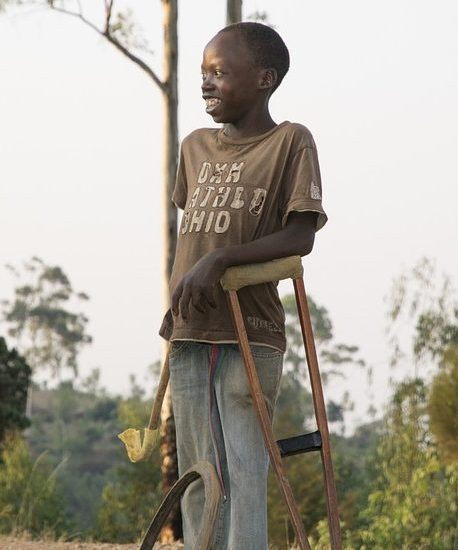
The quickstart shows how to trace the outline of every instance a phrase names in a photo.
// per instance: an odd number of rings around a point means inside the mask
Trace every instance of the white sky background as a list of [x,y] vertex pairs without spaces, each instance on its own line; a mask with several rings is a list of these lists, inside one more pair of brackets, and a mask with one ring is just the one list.
[[[307,289],[330,313],[338,340],[360,346],[362,356],[374,367],[378,401],[388,394],[388,351],[384,332],[386,307],[383,302],[394,276],[424,255],[437,260],[437,266],[458,281],[458,256],[456,214],[458,174],[456,147],[458,143],[458,5],[457,1],[392,0],[306,1],[244,0],[244,15],[265,10],[290,49],[292,69],[271,101],[273,119],[297,121],[309,127],[317,143],[322,172],[325,207],[331,221],[317,236],[314,254],[305,261]],[[0,262],[17,264],[37,254],[47,263],[62,266],[76,289],[87,292],[92,300],[84,306],[95,343],[81,355],[81,375],[87,375],[94,366],[102,369],[102,384],[114,393],[127,390],[129,372],[142,377],[148,364],[160,357],[161,343],[157,334],[163,311],[161,296],[162,281],[161,96],[152,81],[139,69],[77,20],[45,11],[13,11],[0,15]],[[200,65],[202,48],[225,23],[225,0],[180,1],[180,137],[197,127],[214,125],[200,97]],[[155,54],[150,63],[161,74],[162,7],[159,1],[127,0],[119,3],[132,8]],[[334,386],[351,388],[353,398],[360,402],[354,418],[363,418],[368,390],[363,372],[354,370],[346,384],[336,380]],[[12,297],[13,279],[0,265],[0,298]]]

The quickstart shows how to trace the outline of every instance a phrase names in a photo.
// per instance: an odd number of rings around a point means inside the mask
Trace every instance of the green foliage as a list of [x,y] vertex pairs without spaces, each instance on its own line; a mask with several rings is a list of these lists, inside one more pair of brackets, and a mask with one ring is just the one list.
[[[316,535],[311,538],[309,542],[313,550],[329,550],[331,547],[330,534],[327,520],[323,519],[318,523],[316,531]],[[342,542],[343,545],[342,550],[356,550],[352,543],[351,538],[351,534],[345,527],[345,523],[341,524]]]
[[412,340],[412,349],[414,361],[424,360],[428,358],[440,360],[445,349],[451,344],[458,344],[458,304],[454,295],[450,280],[447,275],[438,275],[434,262],[426,258],[422,258],[414,267],[402,273],[394,280],[388,300],[389,333],[393,350],[392,364],[396,365],[406,354],[403,350],[400,337],[403,333],[401,329],[402,322],[406,321],[413,329]]
[[[321,469],[318,456],[314,453],[289,458],[285,460],[285,468],[291,485],[294,489],[294,493],[300,505],[301,516],[306,519],[306,528],[311,528],[323,517],[324,509],[324,496],[322,488]],[[313,414],[311,395],[305,388],[293,371],[286,371],[282,377],[280,392],[276,407],[274,421],[274,431],[278,439],[304,433],[307,424],[311,425],[310,420]],[[278,546],[286,544],[294,538],[292,528],[288,520],[288,513],[274,476],[271,471],[269,475],[268,490],[269,539]]]
[[449,278],[446,274],[438,276],[434,263],[424,257],[410,270],[400,275],[394,282],[389,302],[390,307],[389,316],[393,322],[391,333],[395,351],[393,360],[394,364],[405,355],[401,348],[399,335],[400,321],[406,317],[412,327],[412,344],[413,360],[431,368],[422,373],[426,379],[431,372],[434,373],[429,394],[428,410],[432,432],[442,452],[443,457],[448,461],[458,460],[458,303]]
[[[103,488],[102,501],[97,517],[95,536],[98,540],[123,543],[136,541],[146,529],[162,499],[160,484],[161,479],[159,450],[155,449],[151,458],[146,461],[133,464],[129,462],[125,454],[122,459],[112,471],[113,479]],[[151,401],[145,401],[135,394],[137,387],[133,378],[131,379],[134,396],[120,403],[118,411],[122,424],[122,430],[128,427],[141,428],[145,423],[150,411]]]
[[[300,514],[307,532],[311,532],[315,529],[317,524],[326,514],[325,499],[320,458],[318,453],[307,453],[309,454],[295,456],[285,459],[285,469],[295,497],[298,504]],[[279,490],[277,481],[272,473],[270,473],[268,487],[269,540],[282,549],[294,540],[294,532],[290,523],[286,506]]]
[[380,437],[381,421],[376,421],[358,427],[353,435],[349,437],[335,436],[331,438],[333,464],[335,473],[338,497],[340,518],[348,532],[357,532],[362,525],[360,513],[366,505],[374,475],[374,471],[367,459],[372,455]]
[[88,532],[92,529],[97,508],[101,501],[101,493],[104,486],[111,478],[111,468],[123,459],[122,448],[116,437],[121,427],[117,411],[119,398],[108,397],[94,385],[94,380],[90,380],[95,392],[84,392],[74,388],[72,382],[63,382],[54,390],[34,390],[33,395],[33,421],[27,435],[32,452],[36,456],[46,451],[52,464],[64,461],[66,466],[59,471],[59,479],[65,498],[65,513],[71,518],[78,532]]
[[[46,464],[58,468],[53,477],[59,486],[62,497],[59,506],[61,517],[71,518],[72,533],[82,538],[95,537],[105,540],[135,541],[145,529],[161,499],[159,457],[155,456],[153,462],[131,464],[128,460],[123,445],[116,436],[127,426],[141,427],[148,419],[151,402],[145,400],[144,391],[132,376],[130,398],[109,397],[98,385],[99,373],[95,371],[79,384],[84,390],[76,389],[71,381],[61,382],[57,388],[49,390],[35,388],[32,395],[33,421],[27,433],[32,456],[38,458],[41,465],[46,454]],[[8,493],[5,502],[12,499],[13,493]]]
[[[379,430],[378,422],[359,427],[351,437],[336,436],[332,437],[333,462],[339,501],[340,516],[345,526],[347,544],[351,542],[350,533],[358,531],[361,525],[359,514],[366,504],[371,482],[370,476],[371,472],[367,465],[367,460],[377,441]],[[307,533],[312,534],[318,543],[319,539],[322,548],[330,548],[326,544],[326,536],[319,535],[323,525],[327,528],[327,523],[322,521],[326,514],[324,483],[320,458],[318,453],[309,453],[284,459],[288,479],[293,489]],[[269,538],[278,548],[286,548],[294,539],[294,533],[288,518],[288,514],[273,474],[269,476],[268,492]],[[282,428],[277,426],[277,433]],[[291,426],[291,419],[287,419]],[[296,429],[293,433],[299,433]]]
[[376,475],[368,501],[367,509],[361,514],[367,525],[356,538],[356,547],[362,550],[409,550],[413,548],[421,550],[448,550],[452,548],[456,537],[457,513],[458,471],[456,467],[445,468],[440,462],[429,435],[426,415],[426,389],[420,379],[400,384],[396,392],[387,416],[385,432],[379,443],[375,457],[375,471]]
[[[373,424],[358,429],[353,436],[347,438],[334,436],[332,442],[334,467],[341,511],[341,518],[350,529],[357,529],[359,512],[364,505],[369,491],[369,482],[365,459],[375,444],[378,432],[378,426]],[[326,514],[323,474],[319,454],[311,453],[284,459],[288,478],[299,506],[307,532],[314,534]],[[292,371],[286,371],[282,377],[281,388],[275,412],[274,429],[277,438],[287,437],[316,429],[311,422],[313,408],[310,394]],[[279,548],[285,548],[294,538],[293,530],[288,519],[288,513],[274,477],[271,473],[269,477],[268,489],[269,539]]]
[[17,349],[21,352],[33,370],[42,369],[49,371],[53,376],[59,376],[64,368],[69,368],[77,375],[77,356],[82,347],[91,342],[91,337],[86,333],[87,317],[82,313],[74,313],[70,308],[72,302],[88,300],[88,295],[74,291],[68,278],[60,267],[46,265],[40,258],[34,257],[24,264],[22,272],[11,266],[7,266],[20,282],[16,288],[14,300],[3,300],[3,319],[9,326],[8,334],[15,339]]
[[448,462],[458,462],[458,346],[452,344],[443,355],[443,368],[433,379],[431,387],[428,405],[428,411],[430,416],[431,430],[438,444],[444,458]]
[[22,357],[14,349],[9,351],[4,338],[0,337],[0,442],[2,441],[7,430],[23,429],[27,427],[30,423],[26,415],[26,411],[27,393],[30,380],[31,369]]
[[57,536],[62,534],[67,527],[63,509],[63,503],[62,494],[57,484],[56,477],[57,469],[52,470],[44,452],[34,461],[30,454],[25,441],[17,434],[10,432],[1,446],[0,465],[0,533],[17,533],[26,532],[33,536]]
[[159,453],[155,452],[152,457],[153,465],[150,461],[134,464],[126,462],[115,469],[116,479],[105,486],[102,495],[102,502],[97,517],[94,535],[98,540],[122,543],[133,542],[137,541],[141,535],[146,529],[162,499],[160,488],[160,460]]
[[[274,429],[277,438],[289,437],[316,429],[311,392],[307,388],[307,372],[303,342],[294,295],[287,295],[283,300],[286,316],[286,328],[288,343],[288,349],[285,359],[285,367],[275,412]],[[362,430],[350,438],[333,437],[334,466],[344,520],[352,526],[356,524],[361,503],[368,491],[368,482],[366,476],[364,457],[374,442],[376,430],[372,429],[370,434]],[[307,532],[314,533],[326,514],[326,508],[322,468],[319,453],[310,453],[305,455],[295,456],[285,459],[285,468],[303,519]],[[324,368],[323,380],[326,384],[333,375],[343,375],[341,369],[342,365],[350,362],[362,365],[365,363],[356,358],[357,347],[334,343],[332,323],[328,311],[308,297],[308,301],[317,349]],[[270,475],[268,489],[269,539],[279,548],[286,548],[294,539],[293,529],[288,519],[288,514],[274,476]],[[330,421],[343,421],[343,411],[346,407],[345,403],[330,403],[327,408]]]

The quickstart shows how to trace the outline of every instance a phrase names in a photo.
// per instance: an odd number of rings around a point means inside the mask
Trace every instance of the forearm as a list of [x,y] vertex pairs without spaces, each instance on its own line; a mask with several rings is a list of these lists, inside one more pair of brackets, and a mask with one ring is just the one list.
[[225,269],[230,266],[264,262],[283,257],[294,255],[304,256],[310,253],[313,247],[315,234],[316,216],[314,213],[293,213],[295,214],[285,228],[270,235],[239,245],[225,247],[214,251],[215,261],[220,265],[221,269]]
[[313,247],[316,224],[316,214],[312,212],[299,213],[294,211],[289,217],[285,228],[272,234],[253,241],[238,245],[219,248],[203,256],[183,278],[174,290],[172,297],[172,311],[176,316],[180,303],[182,318],[187,319],[190,301],[198,311],[204,313],[208,304],[215,308],[214,292],[216,287],[227,267],[246,264],[263,262],[292,255],[307,255]]

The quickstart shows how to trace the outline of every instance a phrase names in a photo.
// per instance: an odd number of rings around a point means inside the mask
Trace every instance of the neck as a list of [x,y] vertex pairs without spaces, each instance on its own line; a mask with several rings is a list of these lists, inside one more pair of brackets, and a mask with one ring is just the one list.
[[269,111],[261,117],[245,118],[238,121],[224,124],[224,134],[231,138],[237,139],[240,138],[247,138],[256,136],[267,132],[277,125],[271,117]]

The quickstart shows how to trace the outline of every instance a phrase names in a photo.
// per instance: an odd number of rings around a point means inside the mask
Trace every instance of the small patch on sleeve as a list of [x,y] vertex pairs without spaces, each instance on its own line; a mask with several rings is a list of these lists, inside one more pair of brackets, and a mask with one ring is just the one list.
[[311,184],[310,195],[313,200],[320,200],[322,199],[320,186],[313,180],[312,179]]

